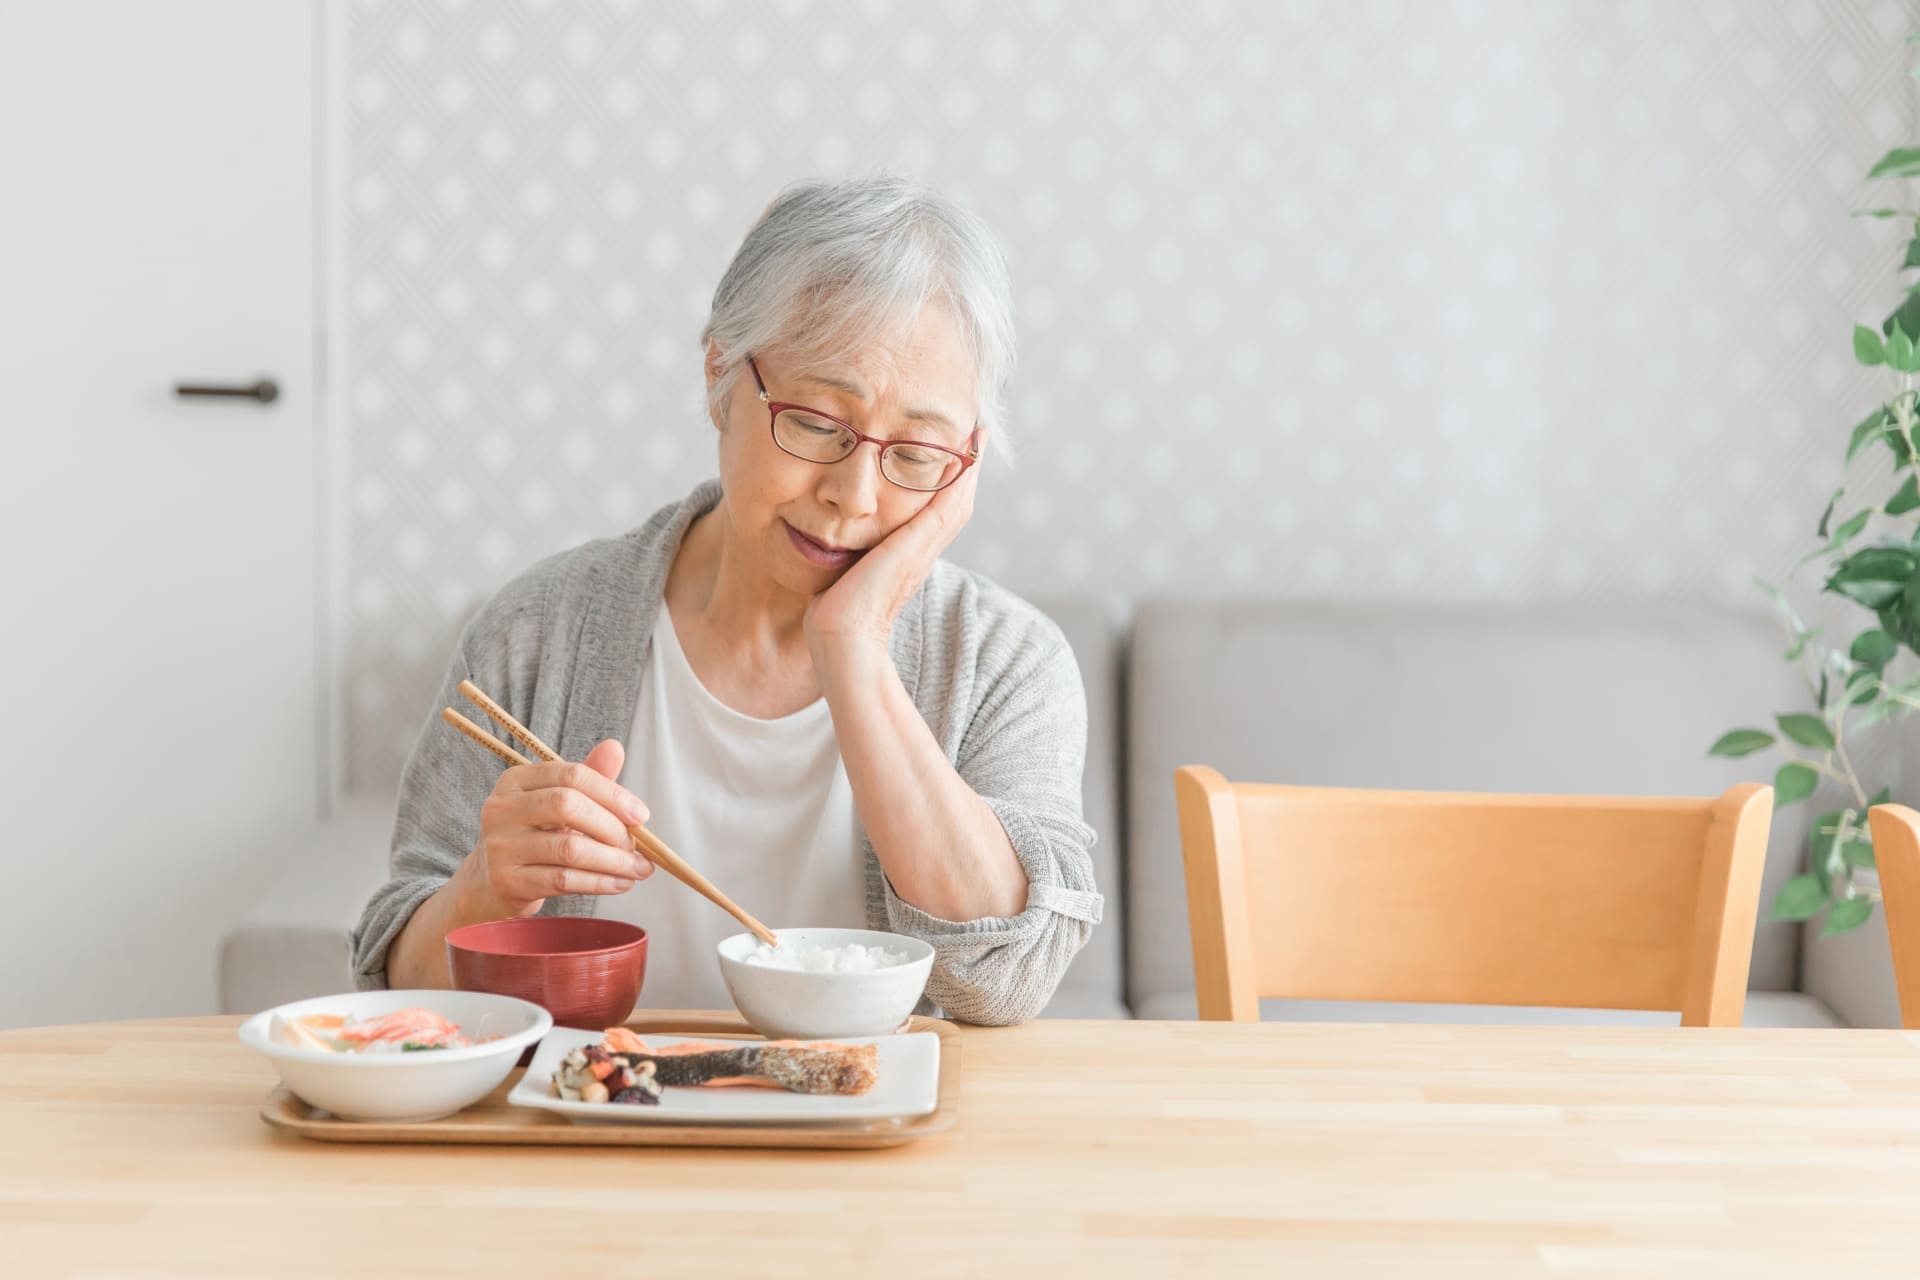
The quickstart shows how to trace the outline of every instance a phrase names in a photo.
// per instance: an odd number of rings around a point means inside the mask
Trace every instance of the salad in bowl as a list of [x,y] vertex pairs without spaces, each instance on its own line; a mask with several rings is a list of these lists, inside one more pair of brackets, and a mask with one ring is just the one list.
[[424,990],[358,992],[297,1001],[255,1014],[239,1027],[239,1039],[268,1058],[288,1089],[310,1105],[349,1121],[418,1122],[447,1116],[485,1098],[504,1080],[527,1048],[544,1037],[553,1025],[548,1011],[531,1002],[484,992]]

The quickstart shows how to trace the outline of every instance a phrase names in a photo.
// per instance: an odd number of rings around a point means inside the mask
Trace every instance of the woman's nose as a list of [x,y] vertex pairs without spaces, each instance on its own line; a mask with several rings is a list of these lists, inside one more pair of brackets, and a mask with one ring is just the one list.
[[822,499],[848,515],[868,515],[876,509],[880,490],[887,482],[879,470],[878,445],[862,441],[849,456],[822,469],[818,493]]

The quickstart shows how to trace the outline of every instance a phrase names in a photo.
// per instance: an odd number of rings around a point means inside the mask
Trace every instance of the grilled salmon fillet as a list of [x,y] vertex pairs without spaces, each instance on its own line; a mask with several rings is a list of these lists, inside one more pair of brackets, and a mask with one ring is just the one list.
[[745,1086],[783,1089],[798,1093],[822,1095],[858,1095],[871,1091],[877,1080],[877,1046],[787,1041],[752,1042],[686,1041],[653,1048],[627,1028],[608,1029],[603,1048],[633,1068],[652,1062],[654,1079],[664,1086],[707,1087]]

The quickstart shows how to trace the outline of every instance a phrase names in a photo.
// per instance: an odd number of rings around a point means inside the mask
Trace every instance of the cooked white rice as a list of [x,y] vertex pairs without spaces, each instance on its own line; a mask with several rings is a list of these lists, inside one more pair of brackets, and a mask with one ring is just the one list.
[[748,963],[779,969],[818,973],[849,973],[870,972],[904,963],[908,958],[907,953],[890,951],[883,947],[852,943],[836,946],[786,944],[776,949],[762,943],[745,957]]

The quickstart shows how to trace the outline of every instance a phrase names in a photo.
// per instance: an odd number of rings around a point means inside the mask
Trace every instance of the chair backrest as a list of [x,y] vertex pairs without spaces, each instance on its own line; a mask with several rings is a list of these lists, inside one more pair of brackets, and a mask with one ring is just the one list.
[[1920,1030],[1920,813],[1905,805],[1885,804],[1870,809],[1869,820],[1875,856],[1903,1026],[1910,1030]]
[[1635,798],[1384,791],[1230,783],[1210,766],[1185,766],[1175,776],[1201,1018],[1257,1021],[1260,996],[1680,1011],[1683,1025],[1737,1026],[1741,1018],[1772,808],[1772,788],[1742,783],[1717,798]]
[[[1183,599],[1143,602],[1129,636],[1126,771],[1128,987],[1130,1003],[1139,1016],[1193,1017],[1192,954],[1173,776],[1179,765],[1202,760],[1231,778],[1315,786],[1565,795],[1717,795],[1736,783],[1769,781],[1779,761],[1771,757],[1708,758],[1705,748],[1728,729],[1805,702],[1800,670],[1782,661],[1778,623],[1765,613],[1601,602],[1536,607],[1456,606],[1405,600],[1378,605]],[[1837,790],[1774,814],[1763,903],[1804,866],[1809,815],[1847,803]],[[1796,990],[1802,927],[1769,921],[1757,928],[1749,984],[1756,991]]]

